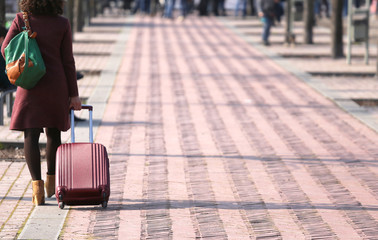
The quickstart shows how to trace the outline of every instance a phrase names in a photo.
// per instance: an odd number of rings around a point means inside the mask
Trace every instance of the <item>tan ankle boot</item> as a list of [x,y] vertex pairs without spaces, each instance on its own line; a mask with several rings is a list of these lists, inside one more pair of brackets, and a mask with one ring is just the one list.
[[44,188],[44,181],[42,180],[34,180],[36,181],[32,181],[32,186],[33,190],[32,201],[35,205],[42,205],[45,203]]
[[45,190],[46,188],[46,196],[49,198],[55,194],[55,175],[46,175]]

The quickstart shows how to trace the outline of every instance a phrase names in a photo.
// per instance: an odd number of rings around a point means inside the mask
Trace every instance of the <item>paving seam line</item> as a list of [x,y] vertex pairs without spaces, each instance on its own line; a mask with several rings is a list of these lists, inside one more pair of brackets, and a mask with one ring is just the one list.
[[[0,233],[4,228],[5,226],[11,218],[12,217],[20,202],[24,197],[25,194],[27,190],[27,188],[26,188],[21,196],[17,201],[17,203],[14,207],[6,221],[0,226]],[[7,193],[5,194],[3,198],[0,202],[1,205],[3,202],[7,197],[9,193],[12,189],[16,183],[19,179],[21,175],[21,174],[24,169],[26,165],[27,164],[24,164],[21,169],[15,180],[14,180],[9,188]],[[27,186],[28,188],[30,184],[31,182],[31,180]]]
[[[104,69],[101,73],[100,78],[96,87],[87,101],[88,104],[94,106],[93,117],[93,136],[95,136],[100,125],[109,98],[122,60],[124,51],[128,40],[131,27],[126,25],[128,23],[132,21],[133,17],[128,17],[124,27],[122,29],[115,44],[113,51]],[[58,239],[69,211],[69,207],[65,210],[58,209],[55,198],[46,199],[46,206],[35,207],[18,238],[19,239]],[[78,127],[75,130],[77,136],[88,136],[88,131],[87,122],[83,123],[77,123]]]
[[248,38],[243,32],[238,29],[231,23],[225,19],[219,19],[222,24],[230,29],[245,41],[252,46],[262,53],[267,56],[273,61],[288,71],[311,87],[319,93],[325,97],[333,102],[342,109],[357,119],[361,122],[375,131],[378,132],[378,123],[373,115],[366,109],[358,105],[357,103],[350,99],[345,98],[341,98],[327,88],[322,81],[312,76],[308,73],[304,71],[297,68],[291,64],[284,58],[278,54],[256,42]]

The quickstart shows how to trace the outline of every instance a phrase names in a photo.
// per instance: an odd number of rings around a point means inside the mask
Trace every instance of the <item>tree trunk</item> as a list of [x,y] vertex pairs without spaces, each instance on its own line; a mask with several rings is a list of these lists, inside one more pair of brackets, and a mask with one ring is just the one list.
[[73,17],[73,31],[76,32],[82,32],[84,24],[83,3],[83,1],[81,0],[74,0]]
[[305,44],[313,44],[313,28],[315,20],[314,11],[314,0],[305,0],[304,3],[304,18],[305,22],[304,23],[305,31],[305,35],[304,40]]
[[67,0],[66,4],[65,2],[64,12],[64,16],[68,19],[71,26],[72,32],[71,30],[72,35],[72,39],[74,36],[74,0]]
[[73,28],[74,22],[74,10],[73,12],[74,6],[74,0],[67,0],[66,5],[65,3],[64,15],[66,16],[70,23],[71,27],[72,28]]
[[5,4],[5,0],[0,0],[0,24],[1,26],[5,26],[6,20],[6,13]]
[[251,16],[255,16],[257,15],[257,11],[255,7],[255,0],[251,0],[249,1],[250,5],[250,14]]
[[82,12],[84,16],[83,15],[84,26],[88,26],[90,23],[91,15],[90,4],[89,0],[82,0],[83,2],[83,8]]
[[285,27],[285,43],[291,43],[292,28],[291,24],[293,24],[291,20],[292,16],[291,18],[292,13],[293,15],[292,10],[292,0],[286,0],[285,15],[286,26]]
[[332,41],[331,46],[331,53],[333,58],[339,58],[344,57],[343,48],[343,25],[342,16],[343,0],[332,0],[332,7],[331,28],[331,35]]
[[90,0],[89,4],[90,8],[90,16],[91,18],[96,17],[97,14],[96,9],[96,1],[94,0]]

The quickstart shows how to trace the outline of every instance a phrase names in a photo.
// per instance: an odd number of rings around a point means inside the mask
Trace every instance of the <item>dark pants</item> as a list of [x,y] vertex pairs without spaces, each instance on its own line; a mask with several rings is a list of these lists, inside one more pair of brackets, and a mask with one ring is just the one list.
[[201,16],[207,16],[208,14],[208,9],[207,11],[208,5],[208,0],[201,0],[198,7],[200,17]]
[[218,12],[219,4],[219,0],[212,0],[213,2],[212,1],[213,5],[213,7],[212,11],[213,9],[213,13],[215,16],[219,16],[219,10]]

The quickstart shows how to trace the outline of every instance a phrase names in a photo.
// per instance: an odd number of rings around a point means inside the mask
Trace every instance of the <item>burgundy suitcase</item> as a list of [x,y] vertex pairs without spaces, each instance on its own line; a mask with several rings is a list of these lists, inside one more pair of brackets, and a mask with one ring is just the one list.
[[65,205],[94,205],[101,204],[103,208],[106,208],[109,199],[110,191],[109,161],[106,149],[103,145],[97,143],[93,143],[93,133],[92,106],[87,105],[83,105],[82,109],[89,109],[89,133],[90,143],[75,143],[74,124],[74,113],[71,109],[71,143],[62,144],[57,150],[56,159],[56,195],[60,209],[63,209]]

